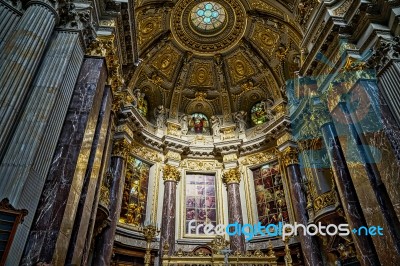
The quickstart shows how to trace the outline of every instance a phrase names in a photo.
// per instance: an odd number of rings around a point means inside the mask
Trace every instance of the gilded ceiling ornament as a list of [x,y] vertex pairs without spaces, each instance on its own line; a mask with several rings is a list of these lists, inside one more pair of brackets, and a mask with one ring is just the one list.
[[176,65],[179,61],[181,56],[180,55],[172,46],[173,45],[169,44],[164,48],[160,50],[156,55],[155,58],[152,63],[152,66],[162,73],[169,81],[171,81],[174,73],[175,71]]
[[278,42],[279,42],[280,38],[279,34],[278,34],[266,26],[259,22],[256,22],[255,28],[253,33],[251,36],[252,41],[269,57],[271,58],[276,47]]
[[283,13],[278,9],[274,7],[263,1],[259,0],[251,0],[249,2],[252,8],[255,9],[273,14],[281,16],[283,16]]
[[212,63],[210,62],[195,62],[192,67],[190,71],[190,77],[189,86],[194,86],[209,87],[213,86],[213,78]]
[[245,9],[240,0],[227,0],[203,1],[181,0],[176,3],[173,9],[171,16],[171,30],[173,35],[181,47],[198,54],[208,54],[212,55],[217,52],[220,53],[228,50],[239,42],[245,31],[247,23],[247,17]]
[[140,48],[141,48],[148,42],[154,39],[154,37],[162,31],[162,16],[158,15],[146,16],[142,14],[138,16],[138,43]]
[[207,95],[207,94],[208,93],[199,91],[195,93],[196,100],[203,101],[204,101]]
[[181,177],[181,174],[178,168],[170,165],[166,164],[163,169],[163,179],[166,183],[168,181],[179,182]]
[[223,183],[227,185],[236,183],[239,184],[241,180],[241,176],[240,173],[239,168],[233,168],[228,170],[223,173],[223,180],[222,178]]
[[249,62],[249,61],[246,57],[243,52],[238,52],[233,56],[227,59],[227,64],[229,68],[229,71],[231,78],[233,84],[236,84],[242,80],[249,77],[255,73],[254,69]]

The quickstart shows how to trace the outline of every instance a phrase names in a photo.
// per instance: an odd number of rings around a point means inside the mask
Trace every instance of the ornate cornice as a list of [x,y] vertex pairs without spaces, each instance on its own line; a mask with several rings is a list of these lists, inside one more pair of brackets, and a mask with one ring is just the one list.
[[164,166],[163,171],[163,180],[166,182],[170,181],[175,182],[179,182],[181,178],[181,174],[178,168],[167,164],[167,165]]
[[239,184],[241,180],[241,176],[240,173],[239,168],[233,168],[228,170],[223,173],[223,177],[222,179],[223,183],[227,185],[231,184],[235,184],[235,183]]

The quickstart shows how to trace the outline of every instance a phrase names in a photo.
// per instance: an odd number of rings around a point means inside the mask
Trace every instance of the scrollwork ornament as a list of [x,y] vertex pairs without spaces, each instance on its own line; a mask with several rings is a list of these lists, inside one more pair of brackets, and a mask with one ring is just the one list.
[[163,178],[164,182],[171,181],[175,182],[179,182],[181,177],[181,174],[178,168],[167,164],[167,165],[164,166],[163,171]]
[[241,177],[240,173],[239,168],[232,168],[223,173],[223,177],[222,181],[227,185],[236,183],[240,183],[241,179]]
[[113,148],[112,155],[114,156],[121,157],[126,159],[128,155],[130,148],[130,146],[127,140],[123,139],[116,139],[113,144]]
[[282,162],[286,167],[293,164],[298,164],[299,162],[298,156],[299,152],[298,148],[290,146],[286,148],[281,152],[281,158]]

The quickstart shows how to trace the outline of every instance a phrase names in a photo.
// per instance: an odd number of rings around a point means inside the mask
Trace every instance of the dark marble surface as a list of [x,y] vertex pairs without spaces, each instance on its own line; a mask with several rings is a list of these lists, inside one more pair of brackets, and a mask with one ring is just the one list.
[[84,62],[72,97],[57,146],[35,216],[21,262],[22,265],[34,265],[39,262],[51,263],[59,265],[64,263],[77,206],[81,190],[83,177],[86,169],[100,107],[106,78],[106,69],[104,60],[97,58],[87,58]]
[[125,173],[126,163],[124,158],[115,156],[111,156],[110,167],[112,179],[110,189],[110,223],[98,237],[96,240],[94,257],[92,265],[101,266],[107,266],[111,265],[111,259],[113,252],[113,247],[115,236],[116,228],[119,218],[121,209],[123,188],[125,181]]
[[[335,183],[339,193],[341,203],[346,215],[347,222],[351,228],[358,228],[362,226],[367,226],[355,189],[349,170],[346,164],[346,160],[342,149],[339,140],[336,130],[333,123],[327,123],[320,128],[324,139],[332,169],[334,171]],[[351,234],[356,248],[357,256],[362,265],[379,265],[379,261],[372,240],[370,236]]]
[[374,159],[368,146],[368,143],[363,135],[358,133],[363,131],[359,124],[353,123],[358,119],[354,117],[356,113],[351,113],[348,104],[342,101],[339,105],[343,113],[343,118],[344,118],[350,134],[354,142],[354,147],[359,157],[360,163],[364,168],[378,204],[380,210],[386,223],[389,234],[393,241],[394,249],[398,257],[400,254],[400,223],[388,193]]
[[176,209],[176,189],[177,183],[173,181],[164,181],[164,195],[162,215],[162,221],[160,237],[160,250],[163,254],[163,248],[166,242],[169,245],[168,254],[172,255],[175,249],[175,231]]
[[88,230],[90,217],[92,212],[95,193],[96,189],[100,189],[97,186],[97,180],[100,179],[99,176],[102,158],[104,156],[108,156],[103,154],[104,150],[110,114],[109,103],[111,99],[111,92],[105,89],[100,110],[98,122],[96,127],[88,164],[83,182],[82,191],[81,193],[75,220],[72,232],[67,255],[66,264],[78,264],[81,260],[83,253],[83,249],[85,242],[86,234]]
[[[229,223],[236,223],[243,224],[243,219],[242,212],[240,195],[239,188],[239,183],[232,183],[227,185],[227,189],[228,211],[228,219]],[[243,235],[236,235],[234,236],[230,236],[230,249],[233,251],[237,251],[242,253],[245,252],[245,239]]]
[[[306,198],[303,192],[301,183],[302,179],[299,164],[292,164],[287,167],[287,171],[292,204],[295,216],[295,221],[302,224],[307,225],[308,221],[306,206]],[[314,266],[323,265],[321,254],[316,238],[307,234],[304,236],[301,227],[298,232],[305,265]]]

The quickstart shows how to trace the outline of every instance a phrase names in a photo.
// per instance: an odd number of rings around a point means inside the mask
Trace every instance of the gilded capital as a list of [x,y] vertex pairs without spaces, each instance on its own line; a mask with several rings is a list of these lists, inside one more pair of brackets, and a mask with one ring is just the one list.
[[298,152],[299,154],[298,148],[290,146],[288,147],[286,147],[281,153],[281,160],[283,164],[285,167],[290,165],[293,164],[297,164],[299,163],[298,156]]
[[227,185],[235,183],[240,183],[241,179],[239,168],[233,168],[223,173],[223,177],[222,181]]
[[130,145],[128,141],[124,139],[116,139],[118,140],[114,140],[112,154],[114,156],[122,157],[126,159],[130,149]]
[[332,118],[330,113],[327,107],[323,106],[313,107],[313,112],[312,112],[310,120],[316,122],[317,126],[320,127],[330,122],[332,122]]
[[164,166],[163,171],[163,180],[166,181],[170,181],[179,182],[181,177],[181,176],[180,172],[178,168],[167,164],[167,165]]

